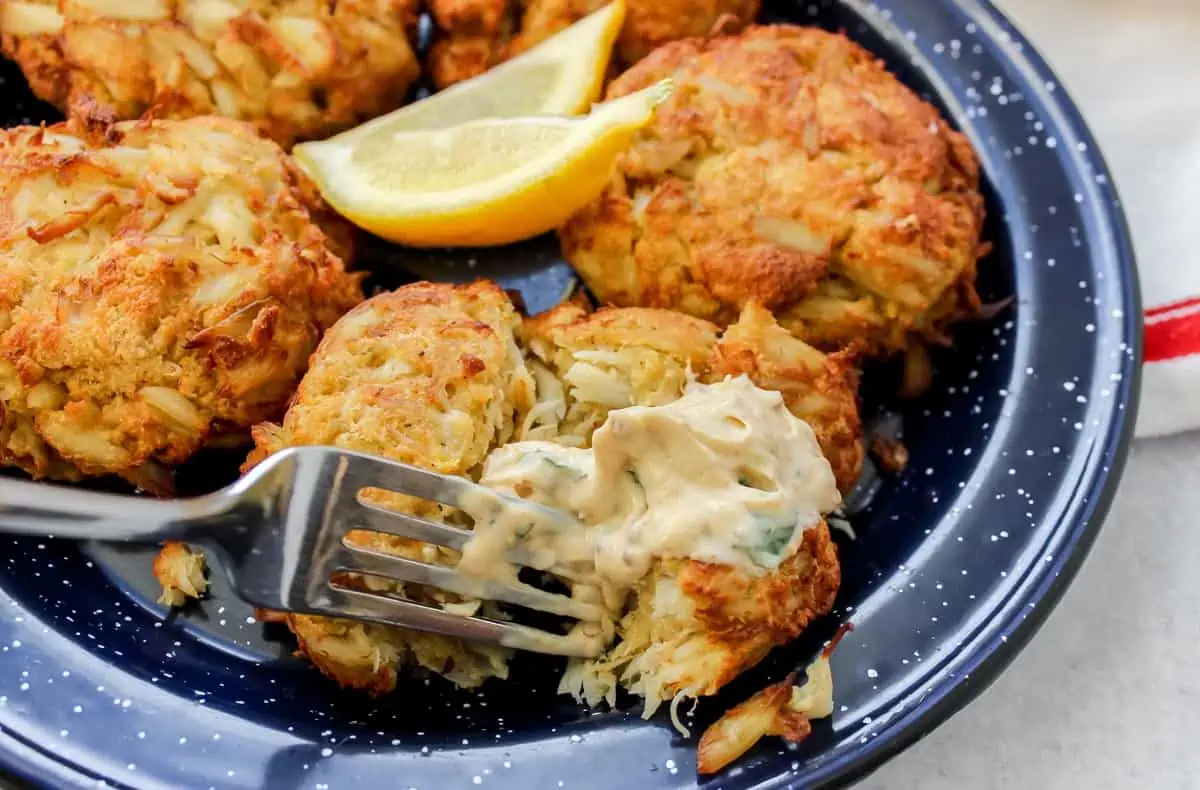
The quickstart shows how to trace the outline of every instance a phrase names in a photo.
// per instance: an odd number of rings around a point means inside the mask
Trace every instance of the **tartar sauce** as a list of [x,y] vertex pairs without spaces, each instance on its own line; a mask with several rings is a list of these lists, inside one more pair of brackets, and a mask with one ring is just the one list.
[[758,575],[775,568],[796,549],[805,531],[841,503],[834,476],[810,427],[788,411],[779,393],[760,389],[744,375],[713,384],[689,383],[682,397],[666,405],[615,409],[594,435],[590,450],[539,441],[516,442],[494,450],[485,462],[481,484],[576,516],[578,525],[545,518],[536,508],[505,505],[488,496],[460,503],[475,520],[475,536],[465,545],[459,567],[465,573],[486,578],[514,578],[509,552],[519,546],[528,563],[561,576],[571,584],[574,598],[599,604],[618,617],[626,595],[659,558],[688,558],[737,567]]

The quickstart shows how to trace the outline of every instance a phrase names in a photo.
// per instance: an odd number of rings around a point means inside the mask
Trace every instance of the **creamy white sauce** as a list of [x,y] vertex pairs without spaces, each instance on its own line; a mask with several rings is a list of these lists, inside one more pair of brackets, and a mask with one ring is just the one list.
[[[572,581],[573,596],[619,615],[625,596],[659,558],[688,558],[736,567],[757,575],[773,569],[795,551],[805,531],[841,503],[834,477],[810,427],[787,410],[779,393],[761,389],[743,376],[708,385],[690,382],[681,398],[667,405],[614,410],[594,435],[592,449],[573,448],[537,440],[505,445],[490,453],[483,470],[481,484],[574,515],[577,525],[548,519],[534,508],[502,503],[488,496],[473,496],[459,504],[475,519],[475,536],[465,546],[459,568],[480,578],[515,579],[512,550],[525,552],[524,562]],[[611,629],[589,629],[594,638],[605,638]]]

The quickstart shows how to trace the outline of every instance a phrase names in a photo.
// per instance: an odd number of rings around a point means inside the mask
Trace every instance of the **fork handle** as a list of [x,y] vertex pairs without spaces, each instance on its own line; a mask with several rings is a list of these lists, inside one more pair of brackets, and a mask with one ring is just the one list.
[[0,478],[0,533],[75,539],[138,542],[156,542],[183,537],[198,522],[212,517],[218,510],[217,502],[213,497],[173,500],[150,500],[132,496],[84,491],[62,486]]

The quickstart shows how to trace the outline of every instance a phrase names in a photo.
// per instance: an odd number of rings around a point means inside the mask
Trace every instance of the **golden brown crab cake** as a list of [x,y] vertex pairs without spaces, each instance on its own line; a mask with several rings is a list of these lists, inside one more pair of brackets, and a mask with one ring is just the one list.
[[607,96],[614,99],[671,76],[676,89],[619,162],[612,181],[601,196],[559,229],[565,254],[599,299],[610,304],[669,307],[723,324],[735,321],[744,305],[755,301],[772,311],[788,330],[826,350],[857,344],[872,355],[903,349],[912,335],[942,340],[945,325],[977,309],[974,282],[984,212],[977,160],[965,137],[949,127],[936,110],[899,82],[873,55],[844,37],[817,29],[783,25],[751,27],[741,34],[675,42],[662,47],[611,83]]
[[[498,64],[527,50],[606,5],[609,0],[431,0],[430,9],[440,36],[431,49],[427,64],[435,86],[442,88],[477,75]],[[750,23],[758,13],[760,0],[626,0],[626,17],[615,49],[614,60],[619,67],[626,67],[645,57],[662,44],[679,39],[708,34],[724,17],[729,25]]]
[[309,184],[275,143],[258,137],[250,126],[221,118],[85,125],[71,122],[46,128],[22,127],[0,132],[0,460],[34,476],[71,480],[113,473],[159,495],[171,492],[171,469],[211,441],[248,433],[252,425],[282,412],[324,330],[362,298],[358,275],[348,274],[313,215],[327,211]]
[[660,559],[636,589],[629,611],[619,622],[617,644],[596,660],[572,660],[559,688],[593,705],[603,700],[613,703],[618,685],[644,698],[644,713],[648,717],[664,702],[712,695],[739,674],[759,662],[772,648],[796,638],[815,618],[830,612],[840,584],[840,569],[836,549],[824,520],[806,531],[796,551],[775,569],[757,576],[737,568],[687,559]]
[[762,388],[781,392],[790,411],[810,424],[833,469],[840,489],[847,492],[858,478],[863,456],[857,394],[857,373],[846,354],[825,355],[782,329],[765,309],[750,304],[739,321],[721,332],[714,324],[676,311],[648,308],[603,308],[593,313],[571,303],[524,321],[522,336],[538,380],[539,406],[527,416],[520,438],[549,439],[578,446],[589,446],[591,433],[603,423],[611,409],[635,405],[643,406],[664,405],[682,396],[689,374],[706,383],[744,374]]
[[[490,450],[511,438],[521,415],[533,405],[534,385],[514,336],[520,320],[506,294],[492,282],[465,285],[418,283],[373,297],[350,312],[326,333],[281,425],[263,424],[254,429],[256,448],[245,465],[246,470],[281,448],[300,445],[329,445],[391,458],[446,474],[466,475],[479,465]],[[320,617],[289,615],[287,621],[305,653],[324,673],[343,685],[381,694],[395,687],[397,667],[410,663],[442,675],[462,686],[477,686],[489,677],[507,675],[507,650],[414,631]],[[383,551],[433,562],[452,562],[452,553],[427,544],[372,532],[351,532],[349,540]],[[377,504],[434,519],[452,518],[450,508],[378,491]],[[357,581],[373,589],[391,589],[427,603],[462,605],[460,600],[432,589],[381,583],[364,577]]]
[[152,109],[159,117],[181,118],[214,114],[246,120],[286,147],[299,140],[324,137],[400,106],[420,70],[411,42],[418,15],[418,0],[191,0],[182,4],[152,0],[82,0],[64,3],[57,0],[8,0],[0,5],[0,50],[20,65],[36,95],[70,114],[89,117],[98,112],[120,119],[136,119]]

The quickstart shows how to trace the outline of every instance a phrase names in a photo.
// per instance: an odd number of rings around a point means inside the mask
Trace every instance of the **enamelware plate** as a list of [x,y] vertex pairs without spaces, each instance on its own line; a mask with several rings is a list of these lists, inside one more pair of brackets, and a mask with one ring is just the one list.
[[[901,424],[912,462],[900,478],[876,478],[855,498],[854,540],[840,540],[845,579],[836,612],[717,697],[700,703],[691,722],[697,732],[729,706],[808,661],[843,620],[855,625],[833,655],[836,712],[796,748],[769,738],[723,774],[700,781],[695,774],[695,740],[678,736],[663,716],[643,722],[637,700],[625,700],[617,712],[589,711],[556,694],[558,663],[536,658],[515,662],[513,680],[462,693],[440,680],[404,679],[396,693],[379,701],[340,691],[305,663],[291,658],[288,635],[262,625],[218,583],[213,597],[188,614],[170,616],[156,603],[149,552],[35,539],[0,541],[0,764],[13,774],[50,788],[303,788],[315,790],[487,787],[508,790],[720,787],[731,790],[848,784],[931,730],[987,686],[1037,629],[1074,575],[1099,530],[1121,470],[1136,410],[1141,325],[1134,261],[1119,201],[1092,136],[1052,72],[1007,20],[981,0],[826,0],[812,3],[767,2],[766,19],[840,28],[885,59],[901,78],[940,106],[979,150],[988,183],[989,236],[995,250],[980,266],[984,300],[1013,303],[988,321],[962,328],[955,348],[939,356],[934,388],[915,403],[868,398],[867,415],[892,428]],[[415,276],[457,279],[491,276],[521,290],[529,310],[543,310],[559,299],[572,280],[551,237],[488,252],[413,252],[380,245],[363,262],[385,287]],[[0,74],[1,118],[8,125],[56,119],[54,113],[31,98],[17,69],[6,65]],[[229,453],[198,458],[182,477],[192,492],[214,488],[233,478],[239,457]]]

